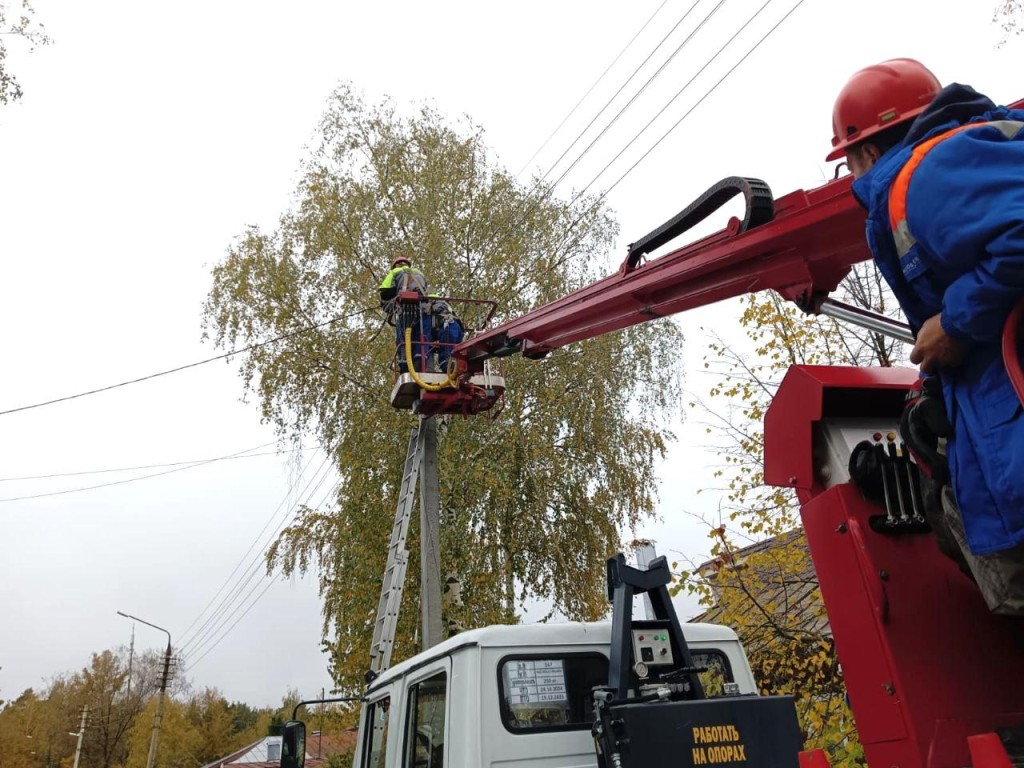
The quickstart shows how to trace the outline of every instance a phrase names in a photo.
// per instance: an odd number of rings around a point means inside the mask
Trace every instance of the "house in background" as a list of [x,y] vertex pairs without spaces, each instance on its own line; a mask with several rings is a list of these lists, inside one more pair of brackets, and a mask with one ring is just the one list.
[[[282,735],[269,735],[224,757],[207,764],[202,768],[279,768],[281,755]],[[325,734],[315,731],[307,735],[305,765],[309,768],[326,768],[331,758],[351,755],[355,748],[357,732],[354,728],[339,733]]]
[[[741,625],[736,629],[749,628],[748,622],[736,622],[737,612],[750,617],[758,627],[774,623],[779,629],[795,631],[818,637],[832,637],[818,585],[817,578],[802,529],[794,530],[718,556],[700,565],[695,573],[710,586],[715,604],[690,621]],[[760,636],[742,638],[745,644],[752,641],[753,647],[747,646],[747,652],[760,650]]]

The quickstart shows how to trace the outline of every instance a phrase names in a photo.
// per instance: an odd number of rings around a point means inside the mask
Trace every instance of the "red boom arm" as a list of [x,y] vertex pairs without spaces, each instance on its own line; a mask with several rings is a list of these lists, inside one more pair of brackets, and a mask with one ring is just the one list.
[[864,236],[865,213],[850,193],[850,176],[808,191],[797,191],[776,200],[773,220],[743,232],[737,219],[720,232],[634,268],[628,258],[617,273],[466,341],[454,351],[475,369],[486,358],[519,352],[535,358],[571,343],[747,293],[772,288],[791,300],[808,300],[814,293],[834,290],[853,264],[871,258]]

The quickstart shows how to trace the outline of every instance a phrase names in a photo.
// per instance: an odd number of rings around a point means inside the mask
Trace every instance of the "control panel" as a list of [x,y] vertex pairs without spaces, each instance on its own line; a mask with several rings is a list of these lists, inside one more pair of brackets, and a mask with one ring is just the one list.
[[648,666],[659,665],[673,665],[675,662],[672,650],[669,627],[647,626],[640,629],[634,625],[632,629],[633,655],[634,662],[642,662]]

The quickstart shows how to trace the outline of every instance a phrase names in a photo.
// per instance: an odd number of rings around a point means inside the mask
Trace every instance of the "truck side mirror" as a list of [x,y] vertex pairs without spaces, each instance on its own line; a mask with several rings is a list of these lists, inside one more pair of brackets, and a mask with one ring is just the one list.
[[305,726],[303,721],[288,721],[284,726],[280,768],[303,768],[305,755]]

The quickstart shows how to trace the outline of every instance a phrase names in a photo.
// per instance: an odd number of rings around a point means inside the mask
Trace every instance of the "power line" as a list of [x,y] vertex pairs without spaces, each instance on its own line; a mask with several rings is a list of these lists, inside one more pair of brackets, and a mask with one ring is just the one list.
[[[688,17],[698,5],[701,0],[695,0],[692,4],[642,62],[637,66],[629,76],[591,120],[541,177],[538,182],[546,178],[565,157],[580,141],[586,133],[609,107],[674,32]],[[641,89],[645,88],[646,84]]]
[[276,441],[272,441],[259,446],[225,456],[205,460],[195,463],[160,472],[94,485],[36,494],[16,497],[0,498],[0,503],[28,500],[63,495],[121,485],[171,474],[206,465],[219,461],[236,458],[242,458],[244,454],[274,445]]
[[[242,613],[233,624],[229,627],[204,651],[202,655],[198,658],[185,669],[184,674],[194,669],[208,653],[218,646],[239,624],[273,585],[276,580],[270,580],[263,589]],[[246,597],[225,619],[220,626],[226,623],[242,607],[242,603],[252,595],[260,585],[258,581]],[[324,496],[317,506],[321,506],[335,493],[341,484],[340,479]],[[207,640],[192,649],[197,652],[211,639],[207,637]]]
[[[584,211],[567,227],[562,239],[566,239],[571,231],[588,215],[595,210],[606,197],[642,162],[747,59],[756,50],[802,5],[805,0],[798,0],[782,18],[774,25],[680,118],[635,162],[608,188],[598,195],[592,204]],[[596,176],[571,199],[569,206],[575,204],[596,183],[603,171]]]
[[603,193],[599,199],[603,199],[645,159],[695,110],[752,54],[802,5],[805,0],[798,0],[783,17],[764,34],[714,85],[681,117],[621,176]]
[[[259,541],[278,513],[285,505],[291,496],[294,486],[294,482],[289,482],[289,486],[281,501],[268,518],[232,571],[206,605],[184,631],[177,634],[183,641],[187,638],[190,631],[203,616],[228,585]],[[315,458],[311,456],[300,472],[300,477],[304,474]],[[320,473],[329,459],[329,455],[314,474],[314,477]],[[312,480],[307,482],[307,489]]]
[[313,331],[351,317],[372,311],[376,308],[371,307],[336,317],[317,324],[286,333],[271,339],[229,351],[219,355],[126,381],[71,395],[0,411],[1,416],[51,405],[72,400],[161,377],[255,350],[283,340]]
[[[634,70],[607,102],[602,106],[583,130],[576,137],[550,167],[526,189],[524,201],[520,211],[522,215],[505,230],[493,233],[481,249],[518,230],[528,219],[554,192],[556,186],[593,146],[594,141],[573,162],[565,173],[553,184],[548,185],[536,199],[531,200],[530,195],[539,190],[544,181],[580,141],[587,132],[604,113],[678,28],[696,8],[701,0],[695,0],[669,31]],[[670,56],[653,77],[649,79],[614,118],[612,122],[616,121],[634,102],[652,81],[720,7],[725,0],[721,1]],[[568,226],[567,232],[572,230],[578,222],[593,209],[589,209]],[[579,194],[570,202],[569,207],[579,199]],[[610,123],[603,130],[601,136],[611,127]]]
[[720,0],[694,29],[677,47],[654,73],[613,117],[570,165],[561,174],[552,184],[556,187],[578,164],[636,100],[644,93],[654,80],[658,78],[665,69],[693,38],[714,16],[727,0]]
[[[215,642],[204,651],[202,655],[198,658],[185,669],[182,674],[186,674],[195,668],[207,654],[219,645],[239,624],[274,584],[275,582],[284,581],[271,579],[262,590],[237,619],[232,625],[225,630]],[[341,483],[338,480],[319,503],[323,504],[332,494],[336,493]],[[246,597],[246,599],[254,593],[260,582],[257,582]],[[194,649],[198,652],[202,644]],[[238,611],[238,607],[231,614]],[[238,605],[241,607],[242,603]]]
[[[726,49],[774,0],[766,0],[758,9],[704,64],[677,92],[612,159],[608,162],[587,186],[587,189],[608,170],[654,123],[696,80]],[[698,101],[694,108],[701,103]],[[753,49],[747,53],[748,56]],[[708,93],[701,100],[706,98]]]
[[[0,482],[9,482],[35,480],[101,474],[105,474],[190,465],[196,465],[216,461],[222,461],[258,457],[269,455],[279,455],[279,450],[241,455],[234,455],[182,461],[123,467],[34,475],[19,476],[0,478]],[[293,449],[297,451],[317,450],[316,446]]]
[[[222,641],[259,599],[267,588],[245,609],[241,617],[215,640],[217,634],[238,612],[260,585],[260,581],[257,579],[246,595],[237,601],[233,610],[229,613],[225,610],[219,623],[209,631],[205,638],[199,639],[198,634],[185,645],[190,646],[192,653],[197,653],[206,646],[208,650]],[[325,495],[317,506],[321,506],[331,494],[335,493],[340,484],[340,479]],[[257,573],[253,572],[245,583],[240,586],[243,590],[256,577]],[[190,652],[184,645],[178,654],[184,654]],[[288,523],[293,521],[298,511],[298,506],[295,511]],[[212,640],[213,646],[208,646]],[[241,589],[237,594],[241,595]]]
[[[295,516],[300,502],[294,510],[287,510],[280,522],[248,564],[233,585],[199,627],[189,636],[183,635],[178,649],[183,652],[202,641],[217,630],[219,619],[228,611],[248,585],[258,574],[265,554],[274,538]],[[260,543],[260,539],[275,516],[271,516],[239,562],[218,593],[222,592],[256,545]],[[307,483],[300,496],[305,492],[328,463],[328,456],[315,474]],[[318,490],[327,476],[326,472],[306,498],[308,500]],[[279,508],[287,501],[287,495]],[[292,512],[291,518],[288,517],[288,511]],[[216,599],[216,594],[210,602]]]
[[[299,503],[295,509],[290,519],[284,518],[267,541],[260,552],[252,560],[246,570],[239,578],[231,593],[225,596],[208,617],[201,627],[193,633],[191,639],[181,642],[178,652],[182,653],[192,646],[201,646],[238,610],[237,606],[228,617],[217,624],[217,620],[226,613],[239,596],[258,574],[261,560],[272,540],[297,514]],[[307,496],[307,501],[317,491],[329,475],[325,473],[316,486]],[[326,459],[320,467],[321,471],[327,463]],[[312,484],[313,478],[306,485],[306,489]]]
[[669,0],[662,0],[662,2],[623,48],[566,115],[551,133],[531,156],[517,173],[517,179],[526,170],[537,156],[543,151],[558,132],[575,113],[587,98],[643,32],[666,4]]
[[187,674],[193,670],[208,654],[216,648],[219,644],[241,621],[264,595],[278,580],[270,580],[259,595],[228,629],[219,640],[208,648],[193,662],[182,672],[183,675]]

